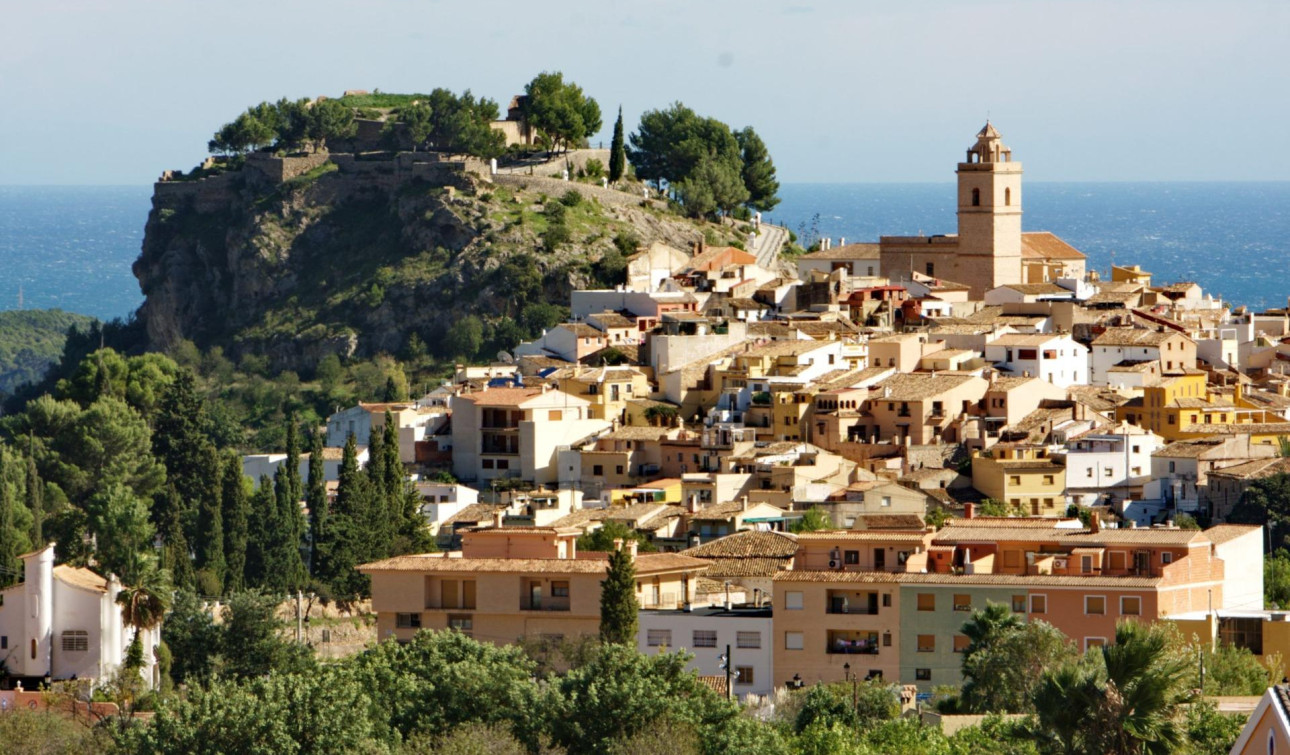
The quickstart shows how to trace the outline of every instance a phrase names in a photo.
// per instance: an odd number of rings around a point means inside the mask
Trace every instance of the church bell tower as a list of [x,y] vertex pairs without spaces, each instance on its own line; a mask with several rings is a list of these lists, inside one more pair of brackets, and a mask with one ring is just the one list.
[[1011,150],[1003,144],[997,131],[988,121],[976,136],[976,143],[967,150],[966,161],[957,165],[958,231],[957,269],[967,274],[962,276],[975,290],[987,290],[1001,285],[1023,282],[1021,254],[1021,191],[1022,165],[1012,161]]

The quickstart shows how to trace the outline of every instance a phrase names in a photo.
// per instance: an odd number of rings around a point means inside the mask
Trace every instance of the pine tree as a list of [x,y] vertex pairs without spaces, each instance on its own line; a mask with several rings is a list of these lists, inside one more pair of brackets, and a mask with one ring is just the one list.
[[636,643],[638,604],[635,591],[636,582],[634,560],[625,546],[610,554],[606,577],[602,582],[600,636],[603,642],[618,644],[632,644]]
[[314,433],[309,455],[306,501],[309,512],[309,539],[310,547],[309,569],[311,575],[317,575],[321,562],[325,561],[325,556],[320,557],[319,551],[324,542],[330,511],[326,490],[323,437],[321,433]]
[[224,581],[225,593],[229,594],[243,590],[247,587],[246,576],[248,538],[249,501],[246,495],[240,461],[236,456],[230,456],[224,464],[221,491],[226,576]]
[[620,106],[612,137],[608,168],[609,172],[609,181],[614,184],[621,179],[625,171],[625,162],[626,164],[622,108]]
[[32,517],[30,537],[31,542],[34,547],[43,547],[45,544],[43,528],[45,516],[44,505],[44,482],[39,476],[34,457],[27,456],[26,481],[27,505]]
[[221,494],[223,490],[219,456],[212,444],[206,447],[206,462],[204,471],[203,490],[198,513],[198,539],[196,543],[196,567],[205,574],[209,584],[203,586],[203,590],[212,590],[217,594],[222,594],[227,570]]
[[6,587],[17,582],[22,565],[18,558],[25,546],[24,537],[19,531],[16,525],[18,517],[8,484],[4,477],[5,457],[4,451],[0,447],[0,587]]

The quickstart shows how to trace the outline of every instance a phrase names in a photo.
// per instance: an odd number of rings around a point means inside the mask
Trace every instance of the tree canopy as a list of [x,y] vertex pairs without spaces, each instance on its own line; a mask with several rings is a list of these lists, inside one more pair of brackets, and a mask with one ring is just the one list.
[[525,86],[525,97],[522,101],[522,114],[530,126],[538,130],[541,138],[551,151],[567,151],[570,145],[577,146],[601,128],[602,120],[600,108],[596,100],[583,94],[581,87],[572,82],[566,82],[561,72],[542,72]]

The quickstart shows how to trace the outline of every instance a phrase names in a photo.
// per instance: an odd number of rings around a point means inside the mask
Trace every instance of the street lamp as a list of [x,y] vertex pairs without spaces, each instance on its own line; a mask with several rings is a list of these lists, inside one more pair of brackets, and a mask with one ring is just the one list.
[[799,673],[795,673],[791,680],[788,683],[788,688],[792,690],[801,690],[804,686],[804,679],[803,681]]
[[850,665],[848,661],[846,664],[845,662],[843,667],[844,671],[844,678],[846,681],[850,681]]

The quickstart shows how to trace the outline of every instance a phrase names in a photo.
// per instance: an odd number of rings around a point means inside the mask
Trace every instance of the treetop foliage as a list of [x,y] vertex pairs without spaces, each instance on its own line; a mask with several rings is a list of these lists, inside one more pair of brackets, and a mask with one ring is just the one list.
[[578,146],[602,127],[601,110],[596,100],[583,94],[581,87],[572,82],[566,82],[561,72],[541,72],[525,86],[525,97],[522,101],[522,114],[529,124],[540,132],[541,139],[551,151],[567,151],[570,145]]

